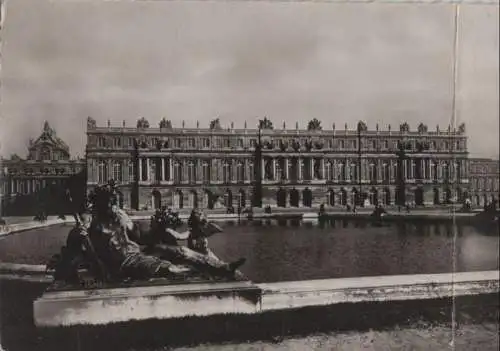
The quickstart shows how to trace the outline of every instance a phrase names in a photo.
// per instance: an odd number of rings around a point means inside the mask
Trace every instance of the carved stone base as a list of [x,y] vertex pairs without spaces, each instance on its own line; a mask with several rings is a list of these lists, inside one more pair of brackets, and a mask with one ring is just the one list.
[[47,327],[81,325],[99,325],[136,320],[155,319],[166,319],[190,316],[207,316],[217,314],[254,314],[260,309],[259,303],[261,294],[261,289],[248,282],[239,282],[195,283],[125,287],[119,288],[66,291],[50,291],[34,302],[34,314],[35,324],[40,327]]

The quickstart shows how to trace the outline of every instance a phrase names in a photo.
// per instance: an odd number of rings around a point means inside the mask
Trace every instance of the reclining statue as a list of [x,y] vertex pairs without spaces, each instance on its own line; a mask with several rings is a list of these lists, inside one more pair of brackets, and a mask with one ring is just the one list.
[[[178,233],[174,230],[168,231],[169,221],[159,222],[152,226],[153,237],[158,237],[163,239],[148,245],[144,251],[137,242],[130,239],[130,234],[137,230],[137,226],[124,211],[118,208],[112,189],[108,186],[96,188],[90,200],[91,210],[77,217],[77,224],[68,236],[67,245],[61,250],[61,255],[55,256],[47,267],[55,270],[54,275],[55,280],[63,280],[69,283],[77,282],[78,270],[83,267],[89,270],[95,279],[103,281],[122,281],[126,279],[141,280],[147,280],[153,278],[167,278],[173,280],[185,280],[191,277],[197,277],[207,274],[211,277],[216,277],[228,279],[237,279],[241,277],[237,270],[245,261],[244,258],[228,264],[220,260],[208,251],[202,253],[177,245]],[[175,240],[167,239],[169,233]]]

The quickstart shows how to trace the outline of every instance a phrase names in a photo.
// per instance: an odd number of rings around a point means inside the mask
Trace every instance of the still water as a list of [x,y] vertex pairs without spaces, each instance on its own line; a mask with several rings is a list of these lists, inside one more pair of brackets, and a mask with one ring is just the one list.
[[[452,272],[455,264],[455,271],[499,270],[499,239],[494,230],[482,231],[473,226],[443,222],[427,223],[423,221],[413,222],[392,223],[382,227],[378,227],[366,222],[339,220],[324,226],[309,223],[283,223],[259,221],[235,223],[220,223],[225,231],[210,238],[210,247],[221,258],[227,261],[243,257],[248,259],[242,270],[253,282],[265,282],[384,275],[432,273]],[[13,235],[0,239],[0,261],[7,262],[42,264],[63,245],[70,226],[58,226]]]

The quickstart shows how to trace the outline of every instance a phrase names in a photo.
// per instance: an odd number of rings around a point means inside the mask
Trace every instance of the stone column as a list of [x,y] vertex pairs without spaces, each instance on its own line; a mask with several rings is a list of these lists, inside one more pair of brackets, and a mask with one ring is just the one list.
[[173,161],[172,157],[169,157],[169,181],[172,181],[173,179]]
[[320,175],[323,180],[326,178],[325,175],[325,162],[324,158],[321,158],[320,161],[320,167],[321,171]]
[[183,182],[187,181],[189,179],[188,172],[188,161],[185,159],[183,159],[182,162],[182,176]]
[[351,161],[350,159],[346,159],[345,170],[345,181],[350,181],[351,179]]
[[302,180],[302,158],[298,157],[298,162],[297,160],[298,168],[298,180]]
[[310,157],[309,160],[309,171],[310,179],[308,180],[312,180],[315,179],[314,171],[314,167],[315,159],[312,157]]
[[289,180],[289,159],[287,158],[285,158],[284,165],[285,179],[288,180]]
[[150,158],[149,157],[147,158],[146,159],[147,181],[151,181],[150,163]]
[[144,162],[143,158],[139,158],[139,165],[138,169],[139,168],[138,172],[139,174],[139,181],[142,181],[143,179],[143,160]]
[[245,182],[250,180],[249,175],[249,168],[248,159],[245,158],[243,162],[244,172],[244,179],[243,179]]
[[237,159],[232,159],[232,181],[233,183],[237,182],[238,178],[238,166],[239,160]]
[[165,181],[165,158],[161,157],[163,158],[160,158],[161,162],[161,181]]
[[263,157],[262,156],[261,163],[261,178],[264,179],[265,179],[265,162]]
[[273,180],[275,181],[279,179],[276,179],[276,159],[277,158],[273,157]]
[[380,158],[377,162],[376,166],[377,182],[380,183],[382,181],[383,177],[383,173],[382,169],[383,169],[382,165],[382,161]]

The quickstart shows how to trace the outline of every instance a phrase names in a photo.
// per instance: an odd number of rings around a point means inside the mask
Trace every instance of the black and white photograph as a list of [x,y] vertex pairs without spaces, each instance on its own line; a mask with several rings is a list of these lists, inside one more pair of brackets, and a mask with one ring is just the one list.
[[279,0],[2,0],[1,5],[0,132],[0,351],[112,351],[457,350],[497,351],[499,347],[499,136],[499,0],[327,0],[323,1]]

